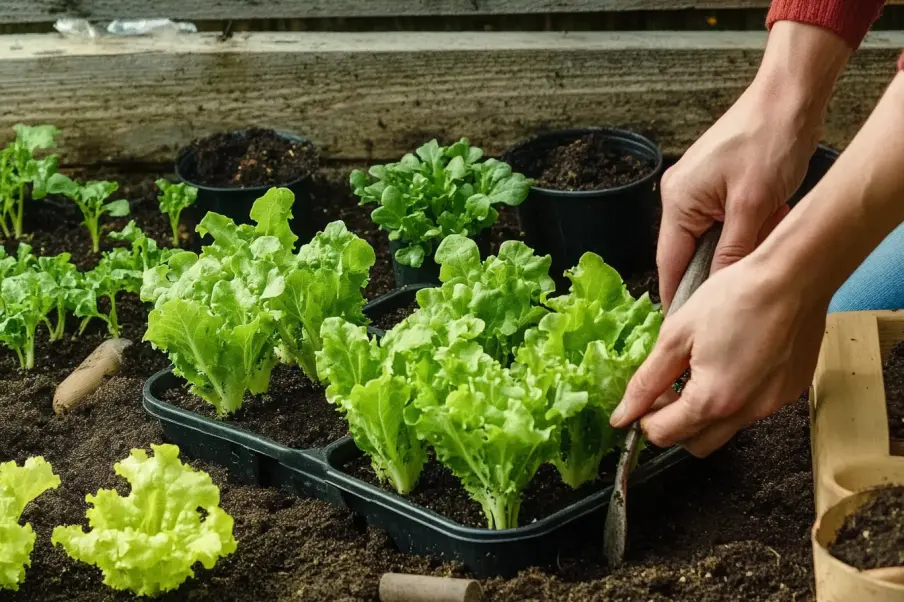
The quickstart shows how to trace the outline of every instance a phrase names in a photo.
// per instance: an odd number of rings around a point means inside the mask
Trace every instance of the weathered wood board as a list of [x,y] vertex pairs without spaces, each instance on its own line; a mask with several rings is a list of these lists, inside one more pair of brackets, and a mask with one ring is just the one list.
[[[61,141],[64,161],[71,164],[116,160],[169,161],[178,147],[194,137],[222,129],[256,125],[293,130],[314,140],[329,158],[356,160],[396,158],[434,136],[447,139],[466,136],[495,154],[525,136],[552,127],[608,124],[632,128],[654,135],[667,153],[679,154],[721,114],[753,78],[766,36],[760,32],[522,33],[289,33],[244,33],[222,43],[213,33],[168,38],[107,39],[96,42],[68,39],[56,34],[0,35],[0,140],[14,123],[53,123],[65,131]],[[875,33],[853,59],[830,109],[826,142],[841,147],[852,137],[892,77],[896,58],[904,44],[904,32]]]
[[[152,18],[163,17],[194,20],[243,19],[278,19],[340,17],[376,17],[513,14],[656,10],[767,8],[770,0],[265,0],[219,0],[214,2],[205,0],[4,0],[0,5],[0,23],[28,23],[51,22],[60,17],[85,17],[100,20],[120,18]],[[904,0],[891,0],[890,4],[903,4]]]

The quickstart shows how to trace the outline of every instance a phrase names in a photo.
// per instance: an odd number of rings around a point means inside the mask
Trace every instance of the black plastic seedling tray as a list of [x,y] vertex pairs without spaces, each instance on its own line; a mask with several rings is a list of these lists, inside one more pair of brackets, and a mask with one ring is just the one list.
[[[326,467],[324,448],[297,449],[286,446],[225,421],[211,419],[164,401],[164,391],[184,386],[184,382],[172,372],[170,368],[153,375],[145,384],[143,391],[143,405],[146,411],[160,422],[166,438],[180,447],[190,457],[207,461],[226,467],[231,473],[245,483],[266,487],[280,487],[292,493],[329,501],[341,506],[344,502],[336,490],[324,482]],[[429,285],[416,285],[393,291],[369,302],[363,312],[372,320],[409,304],[414,300],[417,291]],[[383,336],[383,330],[371,327],[369,332],[376,336]]]
[[[498,531],[465,526],[392,493],[351,476],[342,467],[362,455],[352,440],[337,441],[326,450],[327,469],[326,482],[338,491],[343,501],[343,506],[364,517],[369,525],[385,531],[400,550],[411,553],[429,555],[448,561],[457,561],[478,577],[511,576],[528,567],[553,567],[562,549],[574,546],[575,542],[602,541],[606,513],[612,493],[612,484],[547,517],[517,528]],[[691,456],[682,448],[674,447],[638,466],[631,474],[630,494],[643,495],[642,490],[655,481],[661,481],[666,472]]]

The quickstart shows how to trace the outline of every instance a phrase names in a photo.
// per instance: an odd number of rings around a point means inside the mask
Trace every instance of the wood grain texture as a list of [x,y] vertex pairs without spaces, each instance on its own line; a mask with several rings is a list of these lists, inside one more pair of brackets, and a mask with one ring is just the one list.
[[0,23],[26,23],[51,22],[61,17],[85,17],[100,20],[120,18],[151,18],[164,17],[194,20],[311,18],[328,17],[375,17],[447,15],[512,14],[647,10],[677,10],[693,8],[760,8],[769,6],[769,0],[265,0],[180,0],[4,0],[0,5]]
[[[172,40],[147,38],[93,42],[65,39],[55,34],[0,37],[0,140],[14,123],[53,123],[62,129],[62,159],[69,164],[129,159],[152,161],[170,161],[179,146],[195,137],[224,129],[257,125],[291,130],[311,138],[330,159],[394,159],[433,137],[448,140],[466,136],[495,155],[525,136],[555,127],[611,124],[653,135],[667,153],[679,154],[716,120],[751,80],[759,63],[765,36],[759,32],[525,33],[481,33],[449,33],[251,33],[220,43],[214,34],[189,35]],[[904,42],[904,32],[874,35],[853,59],[830,110],[826,142],[840,147],[852,137],[893,75],[895,59]]]

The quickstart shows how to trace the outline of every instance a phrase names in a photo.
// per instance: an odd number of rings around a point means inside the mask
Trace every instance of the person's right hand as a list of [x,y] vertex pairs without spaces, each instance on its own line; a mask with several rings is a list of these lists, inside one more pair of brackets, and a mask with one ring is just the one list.
[[730,109],[663,176],[661,186],[663,210],[657,253],[661,299],[667,309],[696,247],[696,240],[717,221],[725,223],[712,265],[713,273],[749,255],[788,212],[787,202],[803,181],[809,161],[819,141],[827,105],[835,79],[844,65],[850,50],[841,39],[826,30],[798,23],[780,22],[773,27],[762,64],[755,80]]
[[668,308],[686,268],[695,251],[697,239],[717,221],[724,222],[722,234],[713,258],[712,273],[749,255],[788,212],[787,202],[803,181],[809,162],[818,142],[818,129],[809,130],[791,117],[783,115],[781,107],[771,106],[768,98],[751,87],[686,153],[675,165],[665,172],[661,184],[663,210],[657,253],[661,296],[664,306]]

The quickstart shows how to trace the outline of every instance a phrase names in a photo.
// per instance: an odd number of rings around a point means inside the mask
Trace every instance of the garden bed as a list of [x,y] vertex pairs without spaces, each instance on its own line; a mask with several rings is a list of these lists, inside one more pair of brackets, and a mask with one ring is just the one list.
[[[490,600],[560,599],[677,600],[711,601],[732,600],[805,600],[811,597],[812,577],[808,530],[813,518],[807,405],[803,400],[744,432],[706,462],[688,464],[673,487],[633,499],[628,564],[610,575],[597,544],[562,555],[554,572],[529,570],[510,580],[495,579],[484,582]],[[88,602],[132,599],[102,586],[98,570],[74,561],[50,545],[50,532],[55,525],[84,523],[84,496],[102,487],[126,488],[110,468],[133,448],[162,442],[161,427],[140,408],[141,390],[146,378],[169,363],[143,343],[127,349],[123,371],[94,395],[93,403],[64,416],[54,416],[51,407],[52,390],[106,336],[98,323],[78,341],[49,345],[40,340],[38,369],[24,377],[16,373],[13,354],[0,353],[0,458],[21,461],[32,455],[44,455],[64,481],[30,505],[23,518],[34,525],[38,538],[28,576],[19,593],[3,592],[0,599],[11,602],[79,600]],[[162,599],[375,600],[379,575],[388,570],[444,575],[462,573],[457,567],[395,552],[383,534],[367,528],[353,516],[324,503],[240,484],[216,465],[192,463],[210,472],[223,494],[222,506],[236,518],[237,552]],[[375,230],[365,210],[348,194],[344,171],[315,180],[315,212],[322,223],[339,218],[376,248],[377,262],[366,296],[372,298],[391,289],[393,282],[385,236]],[[30,224],[36,252],[53,252],[59,236],[73,231],[71,250],[77,262],[90,267],[89,243],[73,213],[63,213],[63,221],[36,219]],[[134,200],[133,216],[141,227],[165,239],[166,219],[157,212],[152,173],[120,178],[125,197]],[[147,311],[136,299],[123,295],[121,314],[125,336],[140,342]],[[506,212],[491,234],[494,245],[519,233],[511,212]],[[646,275],[637,278],[655,291],[655,280]],[[54,209],[46,216],[60,219]]]

